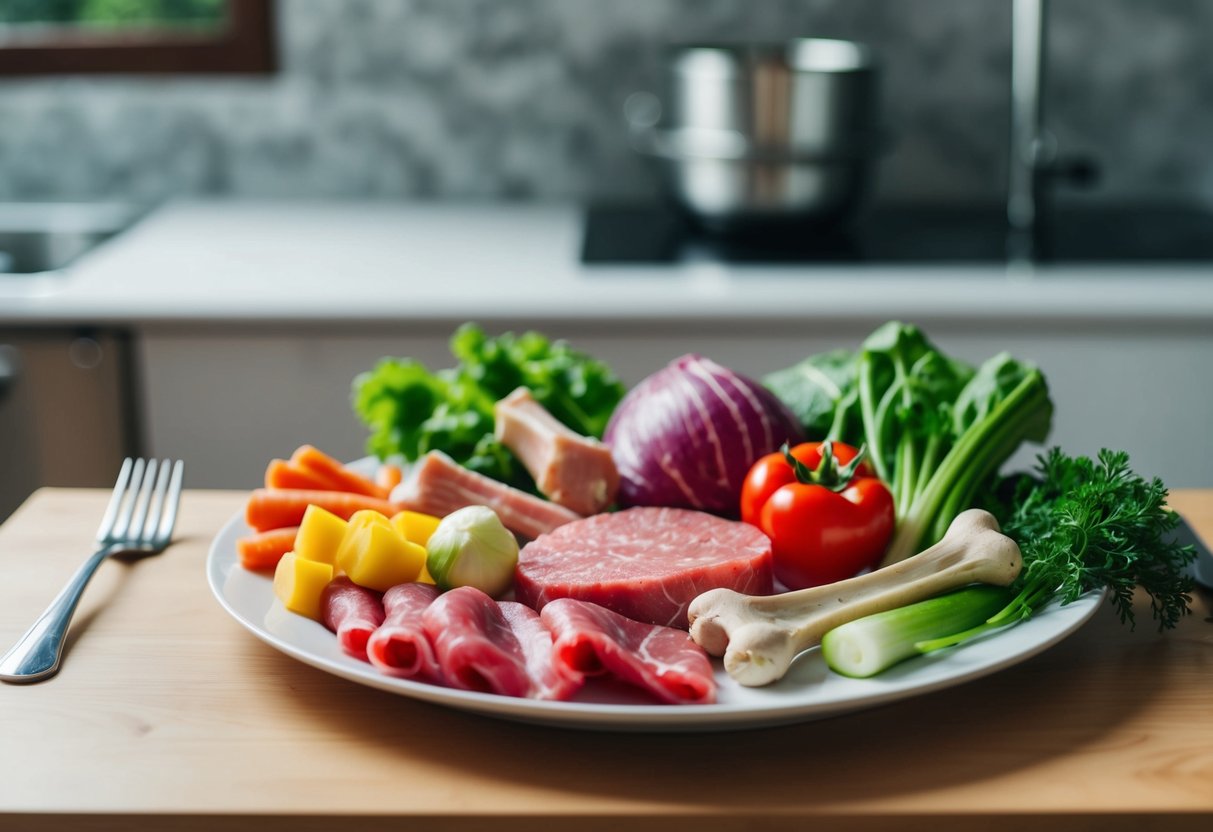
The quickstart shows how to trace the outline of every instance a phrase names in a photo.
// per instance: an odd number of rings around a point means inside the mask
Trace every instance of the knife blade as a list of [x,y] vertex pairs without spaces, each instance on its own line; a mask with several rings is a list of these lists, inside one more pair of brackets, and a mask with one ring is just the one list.
[[1187,572],[1197,583],[1206,588],[1213,589],[1213,554],[1182,516],[1179,524],[1172,533],[1175,540],[1184,545],[1191,545],[1196,549],[1197,555],[1195,559],[1187,568]]

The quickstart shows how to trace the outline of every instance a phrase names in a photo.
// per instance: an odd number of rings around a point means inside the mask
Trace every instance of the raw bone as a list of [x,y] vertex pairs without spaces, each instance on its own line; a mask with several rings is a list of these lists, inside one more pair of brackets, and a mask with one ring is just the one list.
[[591,515],[603,511],[614,501],[619,485],[619,475],[609,448],[596,439],[579,435],[560,422],[534,399],[529,389],[522,386],[495,404],[495,437],[515,454],[533,477],[540,492],[556,503],[582,515]]
[[996,519],[985,510],[971,509],[957,516],[941,541],[917,555],[870,573],[831,584],[770,596],[748,596],[726,589],[714,589],[695,598],[688,611],[691,637],[711,655],[723,655],[726,672],[743,686],[761,686],[782,678],[796,655],[820,642],[821,637],[832,628],[864,616],[900,607],[976,582],[1004,586],[1014,582],[1023,564],[1017,544],[1000,532]]

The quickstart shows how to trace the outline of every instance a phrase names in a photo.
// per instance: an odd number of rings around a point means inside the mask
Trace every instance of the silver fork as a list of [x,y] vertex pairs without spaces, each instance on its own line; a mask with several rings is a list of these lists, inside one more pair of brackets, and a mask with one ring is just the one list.
[[52,676],[57,672],[69,623],[86,586],[102,562],[110,556],[125,553],[156,554],[168,547],[176,519],[182,485],[183,463],[127,458],[123,463],[96,537],[97,549],[79,568],[54,600],[16,644],[0,660],[0,680],[11,682],[33,682]]

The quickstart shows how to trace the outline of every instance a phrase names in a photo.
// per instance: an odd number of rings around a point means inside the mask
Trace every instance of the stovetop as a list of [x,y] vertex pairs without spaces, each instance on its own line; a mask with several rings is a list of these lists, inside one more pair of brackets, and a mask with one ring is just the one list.
[[581,259],[587,265],[674,264],[704,259],[736,264],[857,263],[882,264],[991,264],[1025,256],[1042,263],[1103,264],[1134,262],[1213,262],[1213,212],[1196,206],[1173,204],[1057,206],[1034,239],[1009,234],[1001,205],[926,206],[896,205],[877,208],[846,226],[761,227],[726,233],[703,228],[672,206],[659,203],[597,204],[587,208]]

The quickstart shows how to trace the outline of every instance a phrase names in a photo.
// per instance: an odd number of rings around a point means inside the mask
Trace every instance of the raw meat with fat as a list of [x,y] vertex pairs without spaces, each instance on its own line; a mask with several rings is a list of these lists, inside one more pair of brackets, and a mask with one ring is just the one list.
[[651,694],[663,702],[679,704],[702,704],[715,702],[716,684],[709,658],[685,631],[634,621],[597,605],[570,599],[560,599],[545,605],[540,618],[550,629],[554,640],[553,659],[558,669],[568,676],[593,676],[610,674]]
[[691,510],[644,507],[577,520],[526,544],[521,550],[515,576],[516,599],[538,610],[558,598],[573,598],[598,604],[637,621],[687,629],[687,607],[694,598],[710,589],[724,587],[749,595],[771,594],[774,588],[771,543],[764,533],[750,525]]
[[422,625],[422,614],[439,595],[438,589],[429,583],[404,583],[391,588],[383,595],[384,621],[368,640],[367,652],[370,663],[386,675],[402,678],[418,678],[441,683],[442,675],[433,647]]
[[423,456],[412,468],[407,479],[393,492],[392,499],[403,507],[419,512],[442,517],[466,506],[482,505],[493,509],[508,529],[527,538],[534,538],[581,517],[564,507],[524,492],[462,467],[441,451],[431,451]]
[[490,596],[472,587],[458,587],[443,594],[421,614],[423,627],[433,646],[446,683],[452,687],[516,697],[527,697],[532,688],[525,652],[498,605]]
[[529,389],[522,386],[495,404],[495,435],[522,463],[533,477],[540,492],[556,503],[582,515],[596,514],[613,504],[619,486],[619,474],[608,447],[596,439],[577,434],[550,414],[532,395]]
[[517,602],[503,601],[498,603],[499,608],[521,646],[532,685],[528,695],[532,698],[548,700],[566,700],[579,690],[583,682],[583,675],[570,672],[566,666],[556,664],[554,660],[553,637],[547,625],[533,609]]

